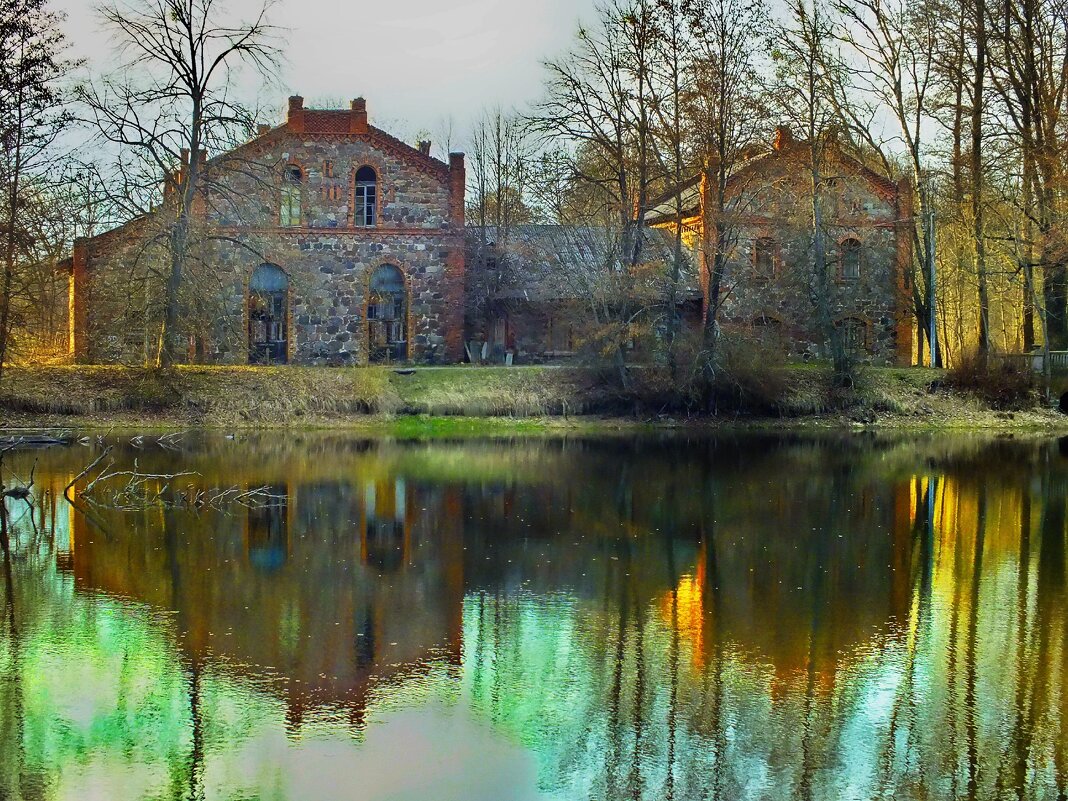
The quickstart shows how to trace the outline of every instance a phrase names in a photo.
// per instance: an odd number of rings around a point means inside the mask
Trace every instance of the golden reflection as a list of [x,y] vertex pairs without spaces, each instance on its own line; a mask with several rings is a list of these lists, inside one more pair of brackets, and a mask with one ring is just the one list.
[[[115,703],[97,701],[85,731],[111,731],[119,742],[135,718],[162,754],[179,741],[196,744],[197,760],[223,759],[231,740],[213,735],[240,720],[247,736],[280,726],[292,748],[338,726],[358,748],[387,709],[460,708],[488,732],[535,755],[539,786],[557,798],[956,798],[1054,798],[1068,786],[1068,588],[1066,580],[1068,461],[1044,444],[780,439],[662,442],[374,444],[308,436],[276,450],[262,442],[233,445],[209,438],[180,456],[130,450],[147,470],[180,463],[201,473],[206,485],[270,486],[276,503],[236,510],[152,508],[136,513],[97,508],[72,514],[60,495],[85,453],[58,451],[43,457],[38,477],[53,505],[41,504],[39,540],[19,529],[19,622],[33,657],[17,672],[0,641],[0,673],[24,683],[24,714],[36,732],[83,729],[50,681],[49,654],[64,653],[65,672],[89,690],[116,671],[101,668],[121,630],[130,664],[147,651],[159,655],[158,676],[123,678],[132,687],[185,687],[180,738],[154,728],[166,703],[129,692],[136,711],[115,717]],[[40,770],[62,771],[62,747],[48,739]],[[78,759],[95,759],[102,746],[86,745]],[[239,690],[260,700],[227,701]],[[57,584],[42,565],[61,568]],[[401,758],[381,770],[407,770]]]

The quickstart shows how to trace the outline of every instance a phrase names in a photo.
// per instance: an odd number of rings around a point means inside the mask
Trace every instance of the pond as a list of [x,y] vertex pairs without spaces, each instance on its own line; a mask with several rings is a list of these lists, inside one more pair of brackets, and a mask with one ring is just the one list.
[[[741,435],[403,442],[321,434],[190,435],[108,438],[113,449],[65,500],[64,489],[106,445],[95,435],[74,446],[6,454],[5,475],[35,478],[30,504],[10,498],[0,594],[0,799],[525,800],[1064,798],[1068,787],[1068,591],[1065,572],[1068,442],[959,437]],[[111,478],[79,494],[107,466],[175,478]]]

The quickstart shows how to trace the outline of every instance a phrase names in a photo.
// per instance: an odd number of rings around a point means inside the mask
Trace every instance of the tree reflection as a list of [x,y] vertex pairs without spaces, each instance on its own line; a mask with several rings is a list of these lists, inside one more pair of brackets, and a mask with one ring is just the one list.
[[[743,797],[1047,798],[1064,792],[1066,772],[1066,521],[1068,462],[1043,445],[788,438],[542,443],[361,444],[313,437],[286,448],[206,442],[182,457],[205,478],[272,486],[279,503],[234,514],[188,508],[74,515],[68,544],[44,559],[19,561],[23,539],[4,537],[3,745],[4,778],[43,769],[57,783],[75,756],[38,734],[61,726],[78,733],[80,759],[129,758],[167,766],[172,797],[205,798],[212,768],[275,725],[294,752],[329,727],[340,727],[358,748],[385,710],[427,704],[439,695],[534,755],[540,791],[555,798],[720,799]],[[120,641],[122,715],[101,704],[87,723],[55,701],[74,690],[24,690],[54,680],[43,668],[50,649],[88,649],[74,672],[111,659]],[[71,476],[67,453],[42,461],[42,475]],[[33,524],[47,534],[62,517],[44,503]],[[144,469],[166,468],[173,454],[144,453]],[[21,598],[30,590],[49,613],[36,617]],[[48,620],[65,620],[66,640],[52,634]],[[166,687],[167,701],[142,689]],[[231,796],[261,791],[234,785]]]

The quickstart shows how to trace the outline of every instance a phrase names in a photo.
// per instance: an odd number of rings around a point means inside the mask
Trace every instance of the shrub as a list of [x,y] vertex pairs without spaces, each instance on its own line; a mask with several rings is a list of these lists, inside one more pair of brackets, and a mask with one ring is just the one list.
[[763,336],[736,335],[722,338],[719,344],[718,364],[712,389],[716,409],[754,414],[778,414],[789,389],[784,350],[778,343]]
[[955,389],[973,394],[995,409],[1007,410],[1024,408],[1034,402],[1035,378],[1028,361],[983,357],[977,353],[971,353],[950,369],[945,377],[945,384]]

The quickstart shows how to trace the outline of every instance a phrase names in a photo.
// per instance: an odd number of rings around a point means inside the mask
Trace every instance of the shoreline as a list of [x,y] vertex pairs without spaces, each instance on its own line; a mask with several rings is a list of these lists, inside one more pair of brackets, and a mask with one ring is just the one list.
[[0,422],[0,437],[16,436],[21,432],[83,432],[87,434],[192,431],[217,434],[269,432],[331,433],[412,439],[444,437],[598,436],[652,434],[702,435],[760,433],[804,434],[813,433],[980,434],[1033,434],[1068,435],[1068,415],[1028,412],[1007,413],[1012,417],[989,416],[930,421],[891,416],[869,422],[857,422],[841,416],[815,416],[790,418],[707,417],[647,419],[591,415],[536,417],[441,416],[427,415],[367,415],[344,418],[330,417],[292,421],[211,423],[160,416],[82,416],[12,417]]
[[1036,403],[1024,409],[998,410],[970,394],[944,389],[941,372],[923,368],[867,368],[863,385],[846,408],[835,408],[827,399],[825,376],[819,367],[800,365],[788,369],[788,390],[777,413],[733,413],[708,416],[643,412],[619,414],[587,372],[559,367],[438,367],[399,371],[389,368],[311,368],[185,367],[162,373],[137,368],[74,366],[7,368],[0,384],[0,435],[9,435],[17,429],[103,431],[331,431],[402,438],[584,435],[671,432],[694,435],[736,432],[826,432],[867,431],[929,433],[1032,433],[1068,434],[1068,415]]

